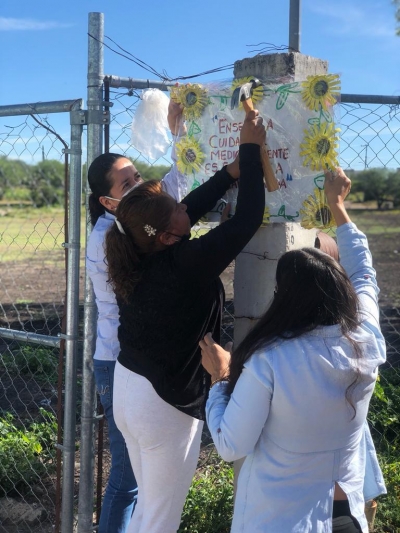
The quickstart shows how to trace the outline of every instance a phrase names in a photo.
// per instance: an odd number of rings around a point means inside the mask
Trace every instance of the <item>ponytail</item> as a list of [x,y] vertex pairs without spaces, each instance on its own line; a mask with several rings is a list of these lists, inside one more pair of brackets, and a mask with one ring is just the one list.
[[102,196],[108,196],[113,185],[113,183],[110,175],[113,165],[118,159],[127,157],[120,154],[110,153],[105,153],[94,159],[88,170],[88,182],[92,193],[89,198],[89,207],[90,217],[92,225],[95,225],[99,217],[107,211],[98,199]]
[[89,208],[90,220],[93,227],[96,223],[99,217],[103,215],[105,212],[105,208],[95,196],[92,192],[89,197]]

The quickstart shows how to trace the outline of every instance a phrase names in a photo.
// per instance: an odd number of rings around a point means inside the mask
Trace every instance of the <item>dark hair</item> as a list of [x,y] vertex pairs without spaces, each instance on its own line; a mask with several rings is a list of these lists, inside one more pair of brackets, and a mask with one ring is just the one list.
[[114,164],[119,158],[127,158],[124,155],[112,153],[105,153],[94,159],[88,170],[88,181],[92,193],[89,197],[89,208],[91,221],[92,225],[95,225],[99,217],[104,214],[106,210],[99,200],[100,196],[108,196],[113,185],[111,177],[111,171]]
[[[253,353],[279,339],[290,339],[295,338],[320,326],[340,325],[342,334],[347,338],[354,348],[357,357],[361,357],[361,351],[357,343],[350,338],[349,333],[355,330],[359,324],[358,311],[358,297],[344,269],[338,262],[328,255],[315,248],[305,248],[287,252],[278,260],[276,275],[277,288],[269,308],[232,354],[230,369],[230,391],[232,391],[245,363]],[[357,381],[359,371],[355,370],[357,375],[346,391],[346,398],[354,408],[348,396]]]
[[[167,229],[176,203],[174,199],[162,190],[161,182],[157,180],[150,180],[135,187],[128,195],[123,198],[117,208],[116,213],[117,220],[124,232],[122,233],[116,223],[112,224],[106,235],[106,257],[110,279],[116,295],[124,301],[128,300],[141,276],[141,260],[149,254],[162,250],[164,246],[159,242],[158,235]],[[145,226],[149,226],[146,231]]]

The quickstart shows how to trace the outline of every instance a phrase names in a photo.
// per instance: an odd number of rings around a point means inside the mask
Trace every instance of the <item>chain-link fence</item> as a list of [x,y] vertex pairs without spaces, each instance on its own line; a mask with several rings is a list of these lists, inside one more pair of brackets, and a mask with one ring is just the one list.
[[[65,350],[66,334],[71,332],[70,321],[66,315],[66,302],[74,299],[67,293],[68,261],[73,269],[79,272],[67,251],[70,244],[68,237],[76,235],[76,227],[69,233],[68,200],[76,202],[71,196],[69,187],[71,143],[69,115],[48,116],[45,112],[41,114],[27,104],[20,106],[2,106],[0,122],[0,326],[0,531],[43,532],[58,531],[61,515],[61,452],[64,446],[62,431],[66,392],[70,387],[70,363],[64,368],[65,355],[70,349]],[[49,103],[49,112],[68,111],[75,105],[76,100],[62,103]],[[72,415],[75,423],[75,398],[73,398],[74,409]],[[46,104],[40,104],[41,109],[45,110]],[[75,441],[75,431],[70,437]]]
[[[346,102],[339,104],[341,136],[340,164],[352,176],[354,192],[349,200],[349,211],[353,220],[368,236],[380,287],[381,325],[388,345],[388,362],[382,370],[376,393],[372,401],[369,420],[388,486],[388,497],[381,498],[377,521],[378,526],[395,524],[400,528],[400,505],[398,501],[400,481],[400,423],[399,419],[400,403],[400,294],[398,279],[400,239],[400,106],[392,103],[359,104],[356,96],[347,95]],[[112,103],[109,136],[109,150],[127,155],[139,166],[146,178],[146,172],[159,168],[159,178],[165,173],[165,165],[170,166],[172,160],[163,158],[150,162],[131,146],[131,122],[140,97],[136,89],[110,89],[110,99]],[[223,341],[232,340],[234,320],[233,297],[233,264],[222,274],[227,300],[224,312]],[[379,169],[372,177],[364,172]],[[379,203],[379,210],[377,201],[383,197],[385,201]],[[381,102],[385,102],[385,97],[380,97]]]

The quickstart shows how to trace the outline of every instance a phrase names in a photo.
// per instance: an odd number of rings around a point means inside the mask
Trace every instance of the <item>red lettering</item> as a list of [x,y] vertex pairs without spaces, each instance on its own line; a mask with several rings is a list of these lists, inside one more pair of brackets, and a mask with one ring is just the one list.
[[210,137],[209,141],[209,145],[213,148],[217,148],[217,145],[212,144],[215,142],[217,142],[216,139],[217,139],[217,135],[214,135]]
[[222,134],[226,133],[226,118],[222,118],[221,120],[220,118],[218,125],[219,123],[219,133]]
[[[207,175],[211,175],[214,174],[218,171],[218,167],[217,163],[213,162],[215,163],[206,163],[204,167],[205,168],[205,172]],[[227,162],[226,164],[228,164]]]
[[277,149],[268,150],[268,154],[269,158],[273,159],[273,158],[277,159],[279,158],[287,160],[289,156],[289,152],[288,148],[275,148]]
[[267,123],[266,129],[268,130],[269,129],[274,129],[273,126],[273,124],[272,119],[269,119]]
[[280,163],[278,163],[276,169],[275,173],[277,174],[279,173],[283,174],[283,169]]
[[285,187],[283,188],[287,188],[286,182],[284,178],[279,182],[279,187],[281,188]]

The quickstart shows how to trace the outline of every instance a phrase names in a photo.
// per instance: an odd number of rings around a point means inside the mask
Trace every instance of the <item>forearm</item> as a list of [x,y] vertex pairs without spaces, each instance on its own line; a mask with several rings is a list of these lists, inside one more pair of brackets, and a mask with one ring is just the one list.
[[206,407],[206,413],[207,423],[219,454],[227,461],[237,460],[251,453],[259,438],[269,413],[271,397],[271,391],[249,372],[244,370],[237,383],[231,397],[227,393],[227,386],[225,382],[217,383],[210,391]]
[[228,172],[226,167],[224,167],[207,181],[189,193],[181,202],[187,205],[187,211],[192,225],[213,208],[217,202],[226,192],[235,181]]
[[343,203],[330,203],[329,206],[337,227],[339,227],[347,223],[351,223],[351,220]]

